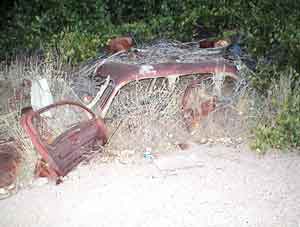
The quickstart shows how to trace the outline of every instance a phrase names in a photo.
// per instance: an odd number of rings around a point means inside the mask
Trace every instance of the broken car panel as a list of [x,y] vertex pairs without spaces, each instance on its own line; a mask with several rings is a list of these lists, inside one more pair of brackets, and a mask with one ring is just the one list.
[[[204,87],[201,91],[201,96],[195,98],[191,94],[201,86],[207,77],[211,81],[217,79],[221,76],[221,80],[228,78],[234,81],[239,81],[238,71],[235,65],[224,59],[218,58],[209,60],[202,60],[192,63],[182,63],[174,62],[151,64],[127,64],[111,61],[103,62],[96,67],[90,82],[98,85],[93,87],[92,92],[84,86],[76,86],[80,89],[74,89],[81,100],[82,104],[69,101],[63,101],[49,105],[40,109],[27,109],[22,116],[21,123],[27,134],[30,138],[39,154],[43,158],[37,163],[36,174],[39,176],[46,176],[56,179],[67,174],[82,161],[87,158],[95,145],[103,146],[107,143],[108,133],[104,122],[101,118],[104,119],[115,97],[122,88],[127,84],[131,82],[148,79],[166,78],[170,81],[174,81],[178,78],[197,74],[197,78],[190,82],[186,88],[181,101],[181,109],[183,114],[183,118],[190,129],[215,109],[219,98],[218,95],[212,94]],[[223,48],[229,43],[215,43],[213,50]],[[72,80],[81,79],[79,75]],[[98,119],[94,113],[101,117]]]
[[232,64],[225,60],[218,61],[211,60],[207,61],[203,61],[198,63],[166,63],[147,65],[135,65],[111,62],[106,63],[102,65],[97,69],[95,78],[103,81],[98,93],[87,106],[92,109],[97,109],[101,116],[104,118],[115,96],[122,87],[131,82],[145,79],[166,78],[174,78],[187,76],[195,74],[201,74],[200,77],[207,74],[224,74],[225,77],[229,77],[235,80],[239,80],[237,68]]
[[[23,113],[21,120],[22,127],[23,127],[33,143],[36,149],[43,159],[48,164],[50,175],[53,178],[64,176],[83,160],[85,160],[95,145],[104,145],[107,141],[108,136],[107,134],[107,130],[102,119],[96,117],[95,114],[86,107],[77,103],[67,101],[63,101],[48,106],[36,111],[29,109]],[[71,111],[74,107],[87,115],[87,120],[79,121],[60,133],[56,133],[49,129],[50,124],[53,123],[49,117],[49,113],[52,114],[50,110],[61,109],[65,114],[65,118],[69,117],[67,111]],[[60,114],[60,121],[64,121],[64,116]],[[48,112],[48,116],[42,115]],[[50,117],[55,119],[55,116]]]

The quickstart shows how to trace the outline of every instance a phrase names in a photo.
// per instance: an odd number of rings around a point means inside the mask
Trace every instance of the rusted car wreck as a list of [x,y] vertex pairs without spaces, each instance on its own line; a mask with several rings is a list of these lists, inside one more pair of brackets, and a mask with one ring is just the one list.
[[[88,157],[85,155],[88,154],[96,143],[102,146],[107,142],[108,135],[104,121],[107,112],[114,98],[123,86],[133,81],[160,78],[167,78],[171,80],[189,75],[200,75],[187,86],[182,98],[182,111],[189,128],[195,122],[208,115],[215,107],[218,100],[218,94],[198,97],[196,106],[190,95],[192,90],[203,83],[204,80],[210,80],[219,75],[234,81],[239,80],[236,67],[232,64],[224,60],[220,61],[209,60],[196,63],[167,63],[147,65],[133,65],[120,63],[110,62],[103,64],[96,70],[95,77],[98,80],[102,81],[96,96],[88,100],[85,105],[71,102],[68,100],[53,104],[37,111],[30,110],[24,111],[21,124],[31,139],[35,147],[42,157],[48,169],[48,175],[54,179],[65,175],[80,162]],[[43,119],[48,118],[41,115],[53,109],[62,108],[66,106],[72,106],[78,108],[85,113],[87,118],[78,122],[62,133],[54,138],[50,131],[46,131],[47,123],[42,123]],[[91,109],[99,113],[97,117]]]
[[[107,129],[105,125],[105,118],[114,99],[125,85],[135,81],[151,80],[161,78],[166,78],[170,85],[179,79],[193,75],[194,77],[185,88],[180,101],[181,103],[180,109],[183,118],[186,123],[187,128],[193,127],[195,123],[200,121],[216,108],[219,102],[222,102],[222,90],[220,84],[228,83],[238,83],[240,79],[238,73],[236,66],[226,59],[220,57],[200,60],[196,62],[184,62],[172,61],[160,63],[138,64],[133,64],[111,61],[102,61],[95,69],[91,78],[98,85],[96,92],[92,93],[86,92],[79,92],[78,95],[81,99],[81,103],[75,103],[71,100],[66,99],[59,102],[35,111],[30,108],[23,109],[21,124],[25,130],[42,159],[37,165],[37,175],[42,176],[47,176],[56,180],[66,175],[76,166],[82,161],[88,158],[96,146],[101,147],[107,143],[109,137]],[[66,122],[53,122],[55,114],[70,114],[70,109],[74,109],[74,113],[80,113],[81,118],[76,118],[73,122],[65,125],[62,130],[58,130],[53,126],[62,125]],[[200,89],[201,92],[196,93],[196,98],[194,89]]]

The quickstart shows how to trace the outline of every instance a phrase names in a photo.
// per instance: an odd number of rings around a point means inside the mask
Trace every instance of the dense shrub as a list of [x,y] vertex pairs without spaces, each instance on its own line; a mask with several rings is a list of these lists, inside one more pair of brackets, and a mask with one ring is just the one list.
[[[299,2],[292,0],[280,0],[276,1],[266,0],[251,0],[247,1],[239,0],[232,1],[222,0],[186,0],[182,1],[174,0],[125,0],[121,1],[113,0],[87,0],[83,1],[67,0],[31,0],[21,1],[15,0],[13,6],[11,3],[6,5],[7,13],[3,14],[1,21],[3,31],[0,36],[1,51],[0,56],[20,50],[45,49],[52,42],[56,41],[54,37],[59,37],[63,33],[79,33],[84,32],[84,37],[92,36],[91,40],[97,35],[101,43],[93,47],[102,46],[105,38],[130,32],[145,40],[150,39],[159,35],[168,38],[174,38],[182,40],[191,40],[197,23],[202,23],[214,30],[221,31],[228,29],[234,29],[243,34],[245,38],[244,43],[254,55],[267,56],[282,65],[290,64],[300,69],[299,59],[300,55],[300,19]],[[87,44],[86,39],[77,39],[77,46]],[[84,60],[74,56],[74,60]],[[72,50],[64,50],[70,52]]]
[[264,152],[268,148],[277,148],[281,149],[294,148],[300,148],[300,87],[299,83],[293,83],[292,78],[299,75],[292,69],[288,69],[283,72],[278,73],[280,78],[277,82],[273,81],[269,90],[261,111],[262,115],[257,127],[253,130],[256,136],[253,145],[254,148]]

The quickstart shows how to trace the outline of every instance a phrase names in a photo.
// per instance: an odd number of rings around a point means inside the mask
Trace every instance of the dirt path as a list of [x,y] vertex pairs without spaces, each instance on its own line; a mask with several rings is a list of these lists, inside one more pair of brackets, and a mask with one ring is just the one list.
[[116,163],[94,166],[96,165],[82,167],[72,173],[69,179],[59,186],[49,185],[37,186],[31,189],[21,191],[16,195],[6,200],[0,201],[0,226],[7,227],[17,226],[24,227],[41,226],[45,227],[108,226],[138,227],[145,226],[179,227],[188,226],[227,226],[296,227],[300,227],[300,156],[296,154],[271,154],[261,157],[240,148],[230,148],[219,145],[212,147],[203,145],[188,151],[178,153],[160,155],[152,162],[145,161],[124,165]]

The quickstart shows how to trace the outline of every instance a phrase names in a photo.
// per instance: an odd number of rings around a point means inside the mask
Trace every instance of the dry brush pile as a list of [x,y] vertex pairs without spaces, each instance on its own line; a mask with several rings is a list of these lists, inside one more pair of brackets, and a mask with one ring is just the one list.
[[[140,155],[146,151],[157,152],[168,152],[175,151],[184,143],[224,143],[232,146],[245,141],[251,136],[250,129],[255,125],[257,105],[255,94],[246,82],[250,72],[241,62],[236,62],[240,70],[241,81],[231,87],[230,95],[226,97],[226,105],[220,105],[206,118],[201,121],[197,128],[190,130],[184,121],[181,107],[183,94],[187,86],[197,75],[193,75],[172,81],[164,78],[131,82],[124,87],[115,98],[105,118],[110,134],[109,143],[105,146],[104,154],[125,158],[132,155]],[[22,160],[22,165],[19,176],[21,185],[32,181],[33,172],[38,156],[30,141],[24,133],[19,124],[21,109],[31,104],[25,95],[17,97],[19,86],[25,80],[31,81],[43,78],[47,79],[55,101],[66,99],[81,102],[72,89],[74,77],[88,78],[99,64],[99,60],[77,71],[65,70],[62,65],[56,62],[47,62],[36,59],[24,59],[8,64],[4,63],[1,65],[0,80],[1,85],[8,82],[8,88],[2,90],[1,101],[5,107],[0,116],[2,136],[12,137],[19,143]],[[107,59],[101,59],[100,64],[103,60],[137,64],[175,61],[180,62],[196,62],[208,57],[202,55],[196,48],[175,42],[163,42],[143,47],[140,51],[142,55],[136,58],[129,54],[122,54],[113,56]],[[16,97],[18,102],[14,102],[15,106],[10,106],[6,97]],[[63,122],[64,116],[61,116]]]

